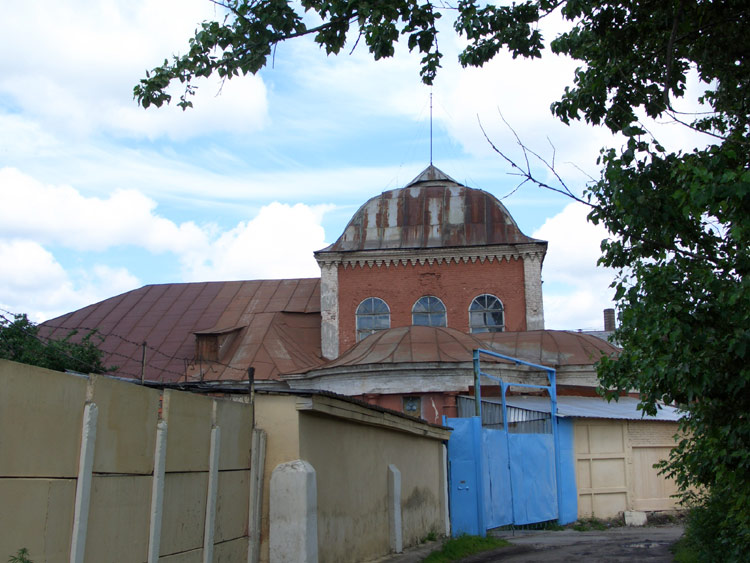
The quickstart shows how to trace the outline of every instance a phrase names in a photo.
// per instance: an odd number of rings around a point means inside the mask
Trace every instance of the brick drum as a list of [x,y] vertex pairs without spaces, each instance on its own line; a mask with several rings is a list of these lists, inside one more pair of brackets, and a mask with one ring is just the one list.
[[430,295],[437,297],[444,303],[447,313],[447,326],[465,332],[469,331],[469,306],[474,298],[485,293],[497,296],[503,302],[505,313],[505,326],[508,331],[526,331],[526,318],[523,263],[522,258],[498,261],[446,263],[368,266],[338,266],[339,288],[339,352],[342,353],[356,343],[355,311],[359,304],[368,297],[377,297],[384,300],[391,310],[391,328],[411,325],[411,313],[413,305],[420,297]]

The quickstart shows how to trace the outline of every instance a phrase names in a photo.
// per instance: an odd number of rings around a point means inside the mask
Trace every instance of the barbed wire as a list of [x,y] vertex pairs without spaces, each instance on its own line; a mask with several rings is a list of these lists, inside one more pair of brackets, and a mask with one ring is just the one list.
[[[217,366],[243,373],[247,373],[247,366],[238,366],[216,360],[205,360],[201,358],[189,357],[182,357],[175,354],[170,355],[153,346],[148,345],[146,341],[140,342],[134,341],[114,332],[104,332],[97,327],[81,326],[82,325],[68,326],[44,322],[33,325],[41,329],[49,329],[53,332],[58,330],[67,331],[66,337],[75,332],[84,331],[101,337],[103,341],[110,338],[129,344],[135,348],[134,352],[140,350],[147,349],[161,357],[166,358],[166,365],[159,365],[152,362],[145,362],[135,357],[118,352],[114,349],[110,351],[101,350],[104,355],[112,356],[143,365],[157,371],[170,374],[187,380],[189,365],[201,364],[199,371],[203,377],[203,362],[205,362],[208,371],[215,371]],[[0,318],[10,325],[24,315],[0,308]],[[57,341],[52,336],[40,335],[22,329],[27,336],[34,338],[45,346],[49,346],[50,341]],[[181,361],[185,366],[185,372],[179,372],[166,367],[175,361]],[[130,376],[136,379],[140,379],[142,375],[127,371],[119,365],[115,371],[119,374]],[[69,354],[62,352],[66,356],[74,360],[81,361]],[[5,315],[14,317],[10,318]]]

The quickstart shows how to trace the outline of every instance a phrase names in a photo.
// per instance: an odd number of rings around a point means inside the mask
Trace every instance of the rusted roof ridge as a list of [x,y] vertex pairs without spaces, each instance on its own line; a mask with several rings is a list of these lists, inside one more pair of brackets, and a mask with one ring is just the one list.
[[246,328],[247,325],[238,325],[236,326],[229,327],[222,329],[217,329],[219,330],[214,329],[197,331],[192,331],[192,334],[197,335],[220,335],[230,333],[243,328]]
[[259,280],[257,289],[255,291],[245,307],[242,317],[243,319],[249,316],[260,313],[268,313],[273,311],[267,311],[267,304],[272,299],[273,295],[276,291],[277,280]]
[[[171,307],[175,312],[175,321],[164,332],[163,344],[172,343],[174,350],[166,350],[174,358],[169,361],[170,370],[175,371],[183,371],[185,366],[180,366],[180,359],[174,356],[195,359],[196,341],[195,330],[205,324],[215,325],[216,321],[227,303],[227,298],[221,299],[227,287],[233,288],[237,282],[230,282],[220,285],[208,282],[194,286],[197,293],[194,298],[190,290],[193,284],[183,290],[182,297],[189,300],[188,306],[183,309],[176,303]],[[167,377],[175,377],[172,373]]]
[[440,345],[439,338],[439,334],[442,327],[435,327],[439,330],[432,331],[430,342],[435,348],[436,353],[435,355],[439,361],[444,361],[442,351]]
[[[170,286],[165,286],[164,291],[152,300],[151,304],[138,303],[145,306],[145,311],[138,315],[136,322],[128,331],[129,339],[146,342],[148,347],[159,350],[159,354],[150,353],[151,357],[146,366],[146,376],[153,380],[153,374],[149,373],[149,368],[156,369],[158,378],[173,380],[178,377],[174,372],[182,371],[175,364],[179,363],[174,357],[180,353],[185,354],[187,350],[183,341],[173,340],[174,350],[164,350],[164,342],[177,326],[183,326],[181,321],[186,310],[183,295],[189,291],[187,286],[174,284]],[[163,305],[163,311],[153,311],[160,309],[159,305]],[[144,322],[147,318],[155,322]],[[137,356],[134,361],[138,361]]]
[[250,351],[249,357],[253,357],[257,353],[267,335],[270,330],[273,319],[279,312],[262,312],[253,315],[251,322],[248,326],[246,336],[240,344],[240,348]]
[[[282,312],[298,313],[300,312],[305,313],[316,312],[320,312],[319,293],[317,295],[317,307],[314,305],[318,286],[319,286],[319,279],[309,278],[300,278],[296,279],[297,285],[295,290]],[[293,303],[300,303],[304,301],[302,305],[293,306]],[[311,310],[311,300],[313,304],[313,310]]]
[[[178,327],[193,328],[205,312],[205,306],[201,309],[195,307],[195,303],[199,300],[201,295],[207,292],[214,297],[216,292],[206,284],[202,284],[195,286],[188,286],[182,287],[178,298],[170,306],[167,311],[150,329],[146,341],[151,340],[151,345],[157,349],[169,340],[169,336],[175,331],[179,334]],[[182,351],[188,357],[187,353],[194,345],[194,338],[190,330],[185,330],[182,342],[175,342],[175,350],[161,350],[168,355],[173,356]],[[185,308],[181,298],[190,298],[187,308]],[[192,295],[194,290],[197,294],[193,299]],[[173,311],[174,317],[170,317]],[[160,336],[156,341],[153,339]]]
[[[282,334],[289,350],[293,352],[303,363],[300,365],[306,365],[313,361],[317,364],[322,363],[322,358],[309,350],[306,349],[300,345],[300,340],[295,337],[290,331],[291,327],[287,322],[274,322],[274,330]],[[286,317],[289,313],[279,313],[277,318],[285,321]],[[304,328],[296,327],[297,331],[306,330],[311,330],[311,328],[303,327]],[[291,313],[297,315],[309,315],[309,313]],[[319,344],[319,337],[317,341]],[[318,352],[319,346],[316,350]]]
[[[274,316],[269,325],[266,337],[262,341],[262,346],[273,360],[279,373],[292,372],[304,367],[318,365],[322,362],[322,358],[300,346],[300,340],[290,333],[291,326],[287,323],[288,315],[307,315],[303,313],[291,313],[277,312]],[[294,364],[292,369],[282,368],[280,356],[272,353],[270,348],[272,343],[279,345],[289,357],[288,363]],[[296,331],[311,330],[307,327],[294,327]]]
[[[141,291],[146,288],[141,288],[131,291],[122,293],[99,302],[42,323],[43,326],[46,323],[53,325],[65,324],[66,331],[79,327],[94,328],[101,328],[103,333],[106,328],[101,326],[102,322],[119,304],[126,296],[134,291]],[[90,317],[99,311],[103,307],[110,306],[100,317],[98,321],[91,322]],[[81,314],[83,318],[79,321],[76,317]],[[56,334],[53,330],[52,334]]]
[[471,351],[466,348],[465,343],[458,340],[444,327],[439,327],[434,332],[437,348],[437,356],[440,361],[465,361],[467,358],[460,359],[451,354],[447,349],[450,344],[457,345],[464,350],[463,351],[471,356]]
[[[347,350],[335,360],[331,363],[336,363],[339,359],[343,365],[355,363],[360,359],[368,355],[372,349],[382,336],[382,333],[377,333],[378,332],[370,335]],[[362,351],[356,356],[353,356],[353,351],[358,348]],[[350,360],[345,358],[348,356],[352,356]]]
[[[560,366],[559,355],[559,344],[555,339],[548,336],[550,332],[541,330],[532,333],[532,338],[537,341],[538,350],[534,352],[538,354],[535,363],[542,365]],[[549,339],[551,342],[549,351],[545,346],[545,339]],[[545,356],[545,352],[551,356],[549,362]],[[517,338],[521,338],[521,334],[517,334]]]
[[[132,313],[147,296],[152,291],[157,291],[161,290],[161,294],[154,302],[158,302],[170,293],[166,287],[157,289],[153,285],[149,290],[142,292],[134,292],[127,294],[117,307],[112,310],[111,314],[113,314],[119,309],[126,308],[123,312],[118,314],[116,325],[124,334],[120,340],[110,352],[116,356],[117,361],[122,357],[117,354],[127,356],[131,362],[137,362],[138,360],[132,356],[138,351],[137,342],[149,341],[145,337],[141,338],[139,334],[133,334],[142,317]],[[133,304],[128,304],[130,300]],[[131,297],[135,299],[128,299]]]
[[249,291],[248,301],[251,300],[257,290],[258,282],[244,281],[239,281],[235,287],[229,283],[219,291],[214,302],[215,304],[220,301],[222,303],[220,311],[211,326],[204,329],[209,331],[218,330],[231,326],[235,326],[248,325],[242,321],[242,316],[244,312],[244,306],[233,306],[245,293]]
[[290,303],[294,296],[299,285],[299,279],[281,279],[276,281],[274,290],[270,298],[266,303],[264,310],[264,312],[268,312],[283,311],[288,308]]
[[314,312],[321,312],[320,291],[320,286],[321,282],[320,278],[315,278],[312,284],[313,286],[309,297],[305,312],[307,313]]
[[[394,347],[394,355],[396,349],[404,344],[404,342],[408,337],[411,344],[411,331],[407,330],[404,330],[400,337],[397,341],[398,343],[396,347]],[[410,345],[408,345],[407,348],[410,361],[414,362],[413,351],[413,347]]]

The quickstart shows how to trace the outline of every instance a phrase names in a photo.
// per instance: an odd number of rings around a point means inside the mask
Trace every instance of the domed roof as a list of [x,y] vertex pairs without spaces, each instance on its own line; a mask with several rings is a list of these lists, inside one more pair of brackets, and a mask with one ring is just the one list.
[[[486,346],[475,337],[452,328],[420,326],[406,326],[379,331],[362,340],[336,359],[326,364],[307,371],[314,371],[346,366],[358,366],[374,364],[389,364],[433,362],[471,362],[473,358],[473,350]],[[497,360],[503,364],[506,360]]]
[[473,334],[476,338],[483,342],[487,349],[493,350],[505,355],[525,360],[533,363],[550,366],[583,365],[593,365],[603,356],[613,356],[618,354],[620,349],[596,336],[574,332],[555,330],[535,330],[520,332],[500,332]]
[[318,252],[340,252],[370,250],[434,248],[536,243],[542,242],[523,234],[504,205],[496,198],[487,192],[462,185],[431,165],[405,187],[384,192],[366,202],[354,215],[337,242]]

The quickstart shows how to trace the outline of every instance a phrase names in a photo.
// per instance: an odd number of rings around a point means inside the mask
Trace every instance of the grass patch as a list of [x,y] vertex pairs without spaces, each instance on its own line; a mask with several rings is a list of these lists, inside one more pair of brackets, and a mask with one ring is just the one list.
[[557,523],[557,520],[551,520],[543,522],[519,525],[511,524],[495,528],[491,531],[504,531],[532,530],[553,531],[561,531],[567,528]]
[[444,542],[441,550],[431,553],[427,558],[423,559],[423,563],[447,563],[458,560],[476,553],[510,545],[510,543],[499,538],[462,535],[457,538],[449,539]]
[[672,545],[670,549],[674,556],[674,563],[697,563],[700,561],[698,552],[694,547],[693,543],[687,538],[683,537]]
[[600,531],[606,530],[609,526],[604,522],[596,518],[585,518],[579,520],[573,525],[573,529],[580,532],[589,531],[595,530]]

